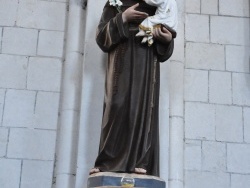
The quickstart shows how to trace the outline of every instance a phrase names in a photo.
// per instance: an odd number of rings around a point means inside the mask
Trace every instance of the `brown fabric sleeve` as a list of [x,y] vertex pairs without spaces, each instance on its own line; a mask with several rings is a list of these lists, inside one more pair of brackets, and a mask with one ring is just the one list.
[[157,58],[159,62],[164,62],[170,58],[172,56],[174,48],[174,41],[173,39],[167,44],[165,44],[160,42],[156,42],[156,48]]
[[117,13],[117,9],[116,11],[114,7],[109,6],[105,6],[97,29],[96,37],[96,41],[98,45],[104,52],[108,52],[114,49],[121,41],[126,40],[129,36],[129,32],[128,25],[127,23],[123,23],[122,17],[122,13]]

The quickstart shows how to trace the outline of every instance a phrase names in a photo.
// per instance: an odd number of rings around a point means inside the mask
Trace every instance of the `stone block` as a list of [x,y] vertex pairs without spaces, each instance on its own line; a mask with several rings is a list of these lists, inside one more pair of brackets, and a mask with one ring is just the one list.
[[250,69],[250,61],[249,63],[250,55],[250,48],[245,46],[226,46],[226,70],[234,72],[242,72],[249,73]]
[[217,142],[204,141],[202,144],[202,160],[203,158],[202,166],[202,170],[205,171],[216,172],[221,171],[225,172],[226,170],[226,145],[225,143]]
[[202,161],[201,154],[201,141],[190,140],[186,140],[185,147],[185,169],[188,170],[197,170],[197,171],[201,170],[201,163],[202,165],[201,159]]
[[250,143],[250,108],[244,108],[243,114],[244,116],[243,120],[244,118],[244,141],[248,143]]
[[231,73],[227,72],[211,71],[210,70],[209,77],[209,100],[211,103],[224,104],[232,104],[232,92],[231,83],[232,85],[231,77]]
[[186,12],[189,13],[200,13],[200,6],[201,8],[200,2],[201,4],[200,0],[186,0]]
[[18,1],[16,0],[0,0],[0,5],[1,3],[0,10],[0,25],[3,26],[13,26],[15,25],[16,17],[18,6]]
[[10,131],[9,141],[8,148],[7,156],[13,158],[33,159],[42,160],[52,160],[54,159],[55,149],[56,133],[55,131],[43,130],[34,130],[23,128],[11,128]]
[[209,14],[218,15],[218,0],[208,0],[210,1],[205,0],[201,0],[201,13],[204,14]]
[[216,140],[215,139],[215,106],[210,104],[197,103],[191,102],[186,102],[185,109],[185,124],[186,122],[185,130],[185,134],[186,138],[191,139]]
[[[250,23],[249,22],[249,18],[238,18],[234,17],[216,16],[211,16],[210,31],[211,29],[211,42],[215,43],[224,44],[233,44],[238,45],[249,46],[250,42],[249,43],[250,37],[250,32],[249,27]],[[226,3],[226,6],[228,6],[228,3]]]
[[211,44],[191,43],[187,43],[186,46],[186,67],[189,68],[199,69],[214,70],[225,70],[224,45]]
[[33,29],[16,28],[12,27],[7,27],[3,29],[2,49],[2,53],[12,54],[23,55],[35,56],[36,54],[37,43],[38,31]]
[[88,188],[99,187],[121,187],[121,180],[124,176],[128,176],[134,179],[135,183],[135,187],[151,188],[155,187],[160,188],[165,188],[166,184],[165,181],[159,178],[154,176],[144,175],[131,174],[121,173],[114,173],[106,172],[103,172],[95,174],[89,176],[88,181]]
[[227,147],[227,168],[228,172],[236,173],[249,174],[250,172],[250,165],[249,161],[250,151],[250,145],[246,144],[229,144],[228,142]]
[[62,64],[60,60],[51,58],[47,58],[32,57],[30,60],[28,70],[28,76],[27,85],[28,89],[36,90],[51,91],[60,91],[61,74],[62,70]]
[[63,54],[64,37],[64,33],[63,32],[55,31],[40,31],[39,36],[38,45],[38,49],[37,54],[43,56],[48,56],[59,57],[61,58]]
[[0,126],[2,126],[2,121],[3,113],[3,109],[4,105],[5,97],[6,90],[4,89],[0,89]]
[[249,188],[250,182],[250,175],[234,174],[232,174],[231,177],[231,188]]
[[191,171],[186,171],[185,180],[185,188],[229,188],[230,186],[230,174],[224,173],[215,173],[209,172]]
[[208,71],[186,69],[185,72],[184,86],[185,90],[184,93],[185,101],[196,101],[207,102],[208,100]]
[[249,85],[250,81],[250,76],[249,74],[233,73],[233,104],[242,105],[246,105],[250,106],[250,89]]
[[10,127],[31,127],[33,126],[34,118],[33,119],[34,114],[35,100],[36,96],[36,92],[34,91],[20,90],[7,90],[6,95],[5,105],[5,109],[3,119],[3,126]]
[[243,140],[243,118],[242,109],[241,107],[231,106],[217,105],[216,108],[216,140],[220,141],[233,142],[242,142]]
[[37,128],[44,129],[56,129],[57,127],[58,114],[59,104],[59,93],[39,92],[38,92],[35,110],[35,125],[33,125]]
[[51,188],[53,173],[53,161],[32,161],[24,160],[23,163],[22,171],[21,184],[21,188],[35,188],[33,187],[40,188]]
[[236,16],[245,17],[249,17],[249,9],[250,3],[249,5],[249,0],[220,0],[219,3],[219,11],[220,15]]
[[0,127],[0,157],[4,157],[6,155],[6,151],[8,139],[8,134],[9,130],[5,128]]
[[27,57],[19,56],[8,55],[0,54],[0,76],[5,79],[0,79],[0,87],[5,88],[25,89],[26,87],[26,79],[27,73],[28,59]]
[[0,187],[3,188],[19,188],[20,179],[21,167],[21,162],[20,160],[4,159],[0,159]]
[[199,42],[203,42],[208,43],[209,41],[209,16],[205,15],[189,14],[186,15],[185,33],[185,37],[187,41]]
[[65,27],[66,11],[66,3],[54,2],[45,1],[29,0],[20,0],[19,5],[19,7],[17,17],[17,26],[29,28],[32,28],[48,30],[53,30],[64,31]]

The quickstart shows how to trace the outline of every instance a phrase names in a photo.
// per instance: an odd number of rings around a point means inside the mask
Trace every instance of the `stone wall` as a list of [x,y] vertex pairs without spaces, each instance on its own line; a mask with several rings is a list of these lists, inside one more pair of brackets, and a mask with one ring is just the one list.
[[250,48],[249,36],[250,32],[249,27],[249,0],[186,0],[185,49],[185,106],[185,188],[205,188],[209,187],[218,188],[248,188],[250,184],[250,164],[249,160],[250,152],[250,86],[249,58]]
[[66,0],[44,1],[46,0],[0,0],[0,188],[50,188],[52,183],[55,152],[57,122],[60,91],[61,73],[63,58],[64,36],[66,13]]

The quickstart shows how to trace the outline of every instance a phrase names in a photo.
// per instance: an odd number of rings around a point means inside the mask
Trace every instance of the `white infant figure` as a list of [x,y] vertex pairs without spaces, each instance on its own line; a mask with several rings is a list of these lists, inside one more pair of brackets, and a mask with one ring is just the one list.
[[178,23],[177,6],[176,1],[174,0],[144,0],[146,3],[152,6],[156,6],[157,8],[155,14],[155,15],[149,17],[144,20],[139,26],[139,32],[135,35],[138,36],[143,36],[142,44],[148,42],[148,46],[151,46],[154,42],[152,33],[154,28],[159,27],[161,27],[161,25],[165,26],[172,34],[175,33],[175,36],[172,37],[175,38],[176,36],[176,32]]

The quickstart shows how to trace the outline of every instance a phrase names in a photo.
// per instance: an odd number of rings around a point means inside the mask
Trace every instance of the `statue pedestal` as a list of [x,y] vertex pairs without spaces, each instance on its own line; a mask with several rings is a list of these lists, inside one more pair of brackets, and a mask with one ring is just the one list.
[[[99,173],[93,174],[89,176],[88,180],[88,184],[87,188],[121,188],[121,179],[126,175],[128,175],[129,174],[123,173],[117,173],[105,172],[101,172]],[[146,175],[130,174],[129,175],[130,177],[134,178],[135,182],[135,184],[134,188],[165,188],[166,182],[158,177]]]

